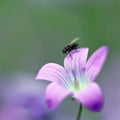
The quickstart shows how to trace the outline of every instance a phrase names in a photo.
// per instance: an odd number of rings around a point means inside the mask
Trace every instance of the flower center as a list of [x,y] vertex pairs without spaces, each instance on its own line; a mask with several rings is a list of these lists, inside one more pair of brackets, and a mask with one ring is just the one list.
[[69,81],[67,85],[66,86],[67,89],[74,93],[82,89],[83,89],[89,85],[87,84],[89,84],[87,75],[85,73],[81,75],[79,74],[74,74],[74,72],[71,72],[73,73],[69,75]]

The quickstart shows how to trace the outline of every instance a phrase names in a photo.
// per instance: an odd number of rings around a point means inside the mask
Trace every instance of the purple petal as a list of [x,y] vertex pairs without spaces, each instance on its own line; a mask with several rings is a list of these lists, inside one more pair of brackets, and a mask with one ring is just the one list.
[[48,107],[52,109],[56,108],[56,107],[64,98],[70,94],[70,92],[68,90],[56,83],[52,83],[49,85],[48,86],[46,90],[46,103]]
[[107,46],[103,46],[101,47],[95,51],[89,59],[87,63],[86,64],[86,71],[88,75],[90,81],[93,81],[99,73],[106,59],[106,58],[108,51],[108,47]]
[[85,107],[92,111],[98,112],[102,109],[103,105],[103,98],[101,90],[97,84],[95,83],[91,83],[90,85],[82,90],[81,90],[76,93],[75,94],[74,96],[78,101],[79,102]]
[[53,63],[47,63],[49,64],[45,64],[39,71],[36,77],[36,79],[41,79],[50,81],[55,82],[60,82],[63,81],[61,80],[66,81],[67,77],[65,69],[61,66],[57,64]]
[[73,71],[74,69],[74,73],[75,71],[77,75],[78,72],[79,74],[81,70],[84,69],[87,58],[88,52],[88,48],[79,48],[81,49],[77,49],[73,51],[66,56],[64,60],[64,64],[65,68],[70,75],[72,69]]

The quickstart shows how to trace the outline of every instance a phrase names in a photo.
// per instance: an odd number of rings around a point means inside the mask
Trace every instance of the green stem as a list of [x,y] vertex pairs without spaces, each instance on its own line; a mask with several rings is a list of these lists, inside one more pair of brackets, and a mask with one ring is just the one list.
[[76,120],[80,120],[82,111],[82,106],[81,103],[79,109]]

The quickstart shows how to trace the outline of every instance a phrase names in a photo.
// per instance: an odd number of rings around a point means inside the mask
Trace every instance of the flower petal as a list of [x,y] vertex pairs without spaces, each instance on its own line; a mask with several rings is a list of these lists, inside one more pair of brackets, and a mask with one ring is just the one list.
[[[71,73],[74,74],[73,72],[75,72],[76,75],[73,75],[75,76],[73,77],[78,76],[78,73],[79,75],[81,71],[85,68],[85,64],[87,59],[88,52],[88,48],[79,48],[81,49],[77,49],[71,52],[65,57],[64,62],[64,66],[66,70],[68,73],[69,74],[71,75]],[[74,79],[76,79],[75,77]]]
[[46,103],[48,107],[52,109],[56,108],[56,107],[64,98],[70,94],[70,92],[68,90],[56,83],[52,83],[49,85],[48,86],[46,90]]
[[36,77],[36,79],[41,79],[50,81],[55,82],[61,82],[63,80],[64,81],[68,81],[66,80],[67,78],[67,77],[65,69],[61,66],[57,64],[53,63],[47,63],[49,64],[45,64],[39,71]]
[[91,83],[89,86],[84,89],[81,90],[76,93],[75,94],[74,96],[78,101],[79,102],[85,107],[92,111],[94,111],[99,112],[103,106],[103,98],[101,90],[99,86],[95,83]]
[[93,81],[99,73],[106,59],[106,58],[108,51],[108,47],[107,46],[103,46],[101,47],[92,54],[92,56],[91,56],[86,64],[86,71],[90,81]]

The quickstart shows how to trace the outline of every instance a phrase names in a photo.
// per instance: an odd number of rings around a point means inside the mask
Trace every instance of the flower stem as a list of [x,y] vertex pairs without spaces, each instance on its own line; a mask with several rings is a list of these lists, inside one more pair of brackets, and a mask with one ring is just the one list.
[[82,106],[81,103],[79,109],[76,120],[80,120],[82,111]]

